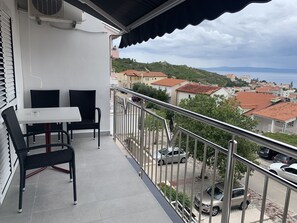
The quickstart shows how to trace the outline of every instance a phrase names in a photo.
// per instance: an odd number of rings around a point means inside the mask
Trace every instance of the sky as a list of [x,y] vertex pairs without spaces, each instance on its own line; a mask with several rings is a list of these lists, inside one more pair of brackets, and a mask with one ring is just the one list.
[[[217,19],[212,21],[205,21],[196,26],[188,26],[182,30],[176,30],[172,33],[138,44],[120,50],[120,58],[132,58],[139,62],[151,62],[166,61],[169,63],[179,65],[186,65],[197,68],[218,67],[224,66],[235,67],[259,67],[282,68],[297,68],[297,0],[272,0],[271,2],[263,4],[252,3],[241,11],[233,14],[225,13]],[[119,39],[114,41],[114,45],[119,45]]]

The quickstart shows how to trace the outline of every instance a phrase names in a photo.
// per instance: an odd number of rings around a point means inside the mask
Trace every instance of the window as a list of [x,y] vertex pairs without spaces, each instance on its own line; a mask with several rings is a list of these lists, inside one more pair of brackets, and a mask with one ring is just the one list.
[[244,190],[240,189],[241,190],[237,190],[233,191],[232,196],[232,198],[242,196],[244,195]]
[[11,18],[4,10],[0,9],[0,108],[2,108],[14,99],[16,98],[16,89],[15,78],[14,61],[13,51],[12,28],[12,23]]
[[[13,105],[16,101],[16,83],[15,79],[14,58],[13,49],[12,26],[12,20],[7,7],[1,1],[0,8],[0,110],[4,109],[6,106]],[[9,180],[13,177],[12,172],[17,168],[16,162],[17,158],[12,146],[4,123],[0,123],[0,205],[4,198],[5,194],[8,189],[9,185]]]

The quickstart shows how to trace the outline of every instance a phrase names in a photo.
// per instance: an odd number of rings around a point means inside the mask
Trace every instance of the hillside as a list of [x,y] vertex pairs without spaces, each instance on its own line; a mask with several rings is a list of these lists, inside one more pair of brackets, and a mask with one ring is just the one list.
[[126,58],[124,59],[119,59],[113,60],[113,69],[117,72],[121,72],[130,69],[141,71],[149,70],[150,71],[160,71],[164,73],[170,77],[174,77],[180,79],[184,79],[189,81],[198,82],[205,84],[216,84],[220,86],[234,86],[234,84],[227,78],[221,75],[203,70],[189,67],[185,65],[172,65],[166,62],[142,63],[137,62],[131,59]]

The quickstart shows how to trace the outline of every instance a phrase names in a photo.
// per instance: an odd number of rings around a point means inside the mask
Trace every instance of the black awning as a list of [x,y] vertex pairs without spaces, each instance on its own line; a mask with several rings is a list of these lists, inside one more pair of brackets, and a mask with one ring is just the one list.
[[152,39],[158,36],[162,36],[166,33],[170,33],[177,29],[184,29],[188,24],[197,25],[204,20],[213,20],[226,12],[234,13],[239,11],[252,2],[261,3],[269,2],[271,0],[141,0],[65,0],[73,5],[116,28],[117,28],[125,32],[122,37],[120,47],[121,48]]

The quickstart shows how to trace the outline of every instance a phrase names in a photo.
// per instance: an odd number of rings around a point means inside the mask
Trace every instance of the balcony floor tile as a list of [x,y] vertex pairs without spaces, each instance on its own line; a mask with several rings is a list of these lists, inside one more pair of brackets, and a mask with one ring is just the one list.
[[[97,141],[87,136],[75,136],[74,140],[72,144],[76,152],[77,183],[78,205],[73,205],[73,194],[72,185],[69,181],[69,175],[49,168],[42,172],[30,178],[26,182],[26,191],[24,192],[23,209],[23,214],[17,214],[18,200],[18,185],[19,171],[17,170],[9,189],[3,204],[0,207],[0,222],[11,223],[77,223],[139,223],[172,222],[168,216],[133,168],[125,155],[114,142],[110,136],[101,136],[101,148],[97,150]],[[63,166],[67,168],[68,164]]]

